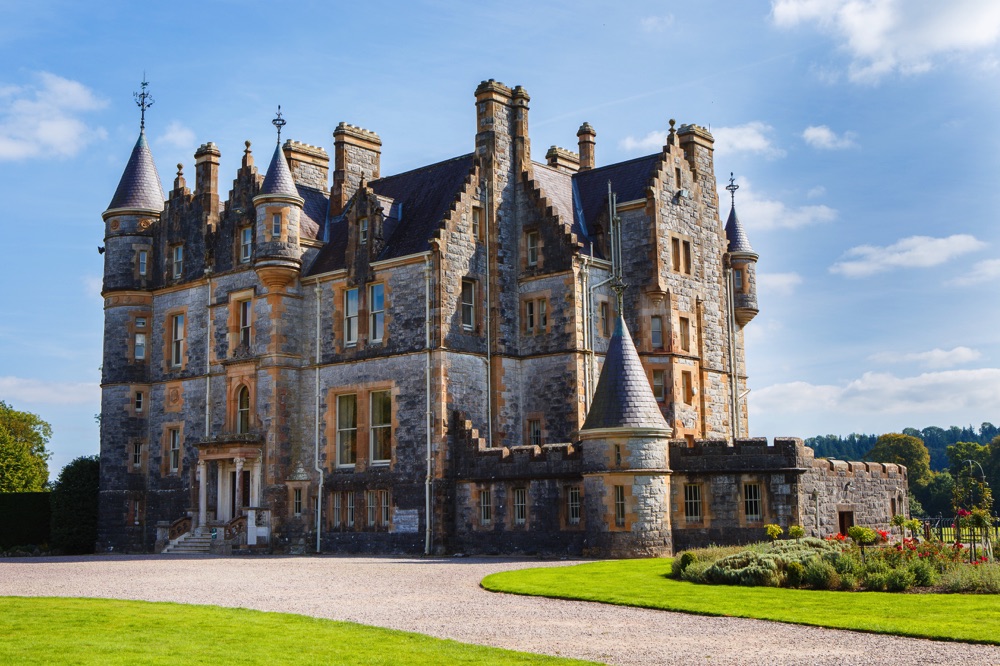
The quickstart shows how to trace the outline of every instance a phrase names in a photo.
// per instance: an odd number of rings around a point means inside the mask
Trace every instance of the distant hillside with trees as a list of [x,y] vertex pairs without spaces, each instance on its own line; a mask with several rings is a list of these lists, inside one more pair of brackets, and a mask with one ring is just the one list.
[[[946,429],[934,426],[927,427],[922,429],[906,428],[900,431],[904,434],[916,437],[923,441],[930,455],[930,467],[934,472],[948,469],[951,464],[947,452],[947,447],[962,442],[972,442],[987,447],[1000,432],[1000,428],[989,422],[983,422],[978,430],[971,426],[962,427],[952,426]],[[806,445],[813,448],[817,457],[864,461],[875,445],[879,435],[853,433],[847,436],[829,435],[812,437],[805,440]]]

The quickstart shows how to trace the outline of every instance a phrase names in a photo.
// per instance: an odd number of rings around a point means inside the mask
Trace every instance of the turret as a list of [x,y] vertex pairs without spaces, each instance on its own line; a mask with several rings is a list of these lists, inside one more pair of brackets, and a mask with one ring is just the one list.
[[281,290],[297,278],[301,266],[300,221],[304,199],[299,196],[292,176],[280,143],[280,131],[286,121],[282,119],[279,106],[278,116],[273,122],[278,129],[278,140],[262,186],[258,195],[252,200],[256,210],[256,245],[253,265],[261,280],[269,290]]
[[587,552],[604,557],[668,556],[673,551],[670,518],[670,474],[667,443],[673,431],[663,418],[623,318],[619,316],[607,350],[607,354],[587,417],[579,435],[582,440],[587,539]]
[[731,208],[725,229],[728,246],[728,265],[731,272],[732,304],[736,323],[742,328],[754,318],[758,312],[755,269],[758,256],[753,249],[735,210],[735,192],[738,187],[731,173],[730,185],[726,189],[730,191],[732,199]]

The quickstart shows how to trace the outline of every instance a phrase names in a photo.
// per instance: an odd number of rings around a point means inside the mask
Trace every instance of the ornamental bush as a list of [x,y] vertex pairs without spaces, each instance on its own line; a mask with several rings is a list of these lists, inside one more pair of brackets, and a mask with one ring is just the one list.
[[835,569],[832,564],[819,557],[814,557],[806,564],[803,579],[806,585],[815,589],[824,590],[830,590],[837,589],[842,579]]
[[994,563],[984,563],[972,565],[953,567],[942,576],[941,583],[949,592],[964,592],[1000,594],[1000,564]]
[[788,534],[791,539],[799,539],[805,537],[805,529],[801,526],[795,525],[791,525],[788,530]]

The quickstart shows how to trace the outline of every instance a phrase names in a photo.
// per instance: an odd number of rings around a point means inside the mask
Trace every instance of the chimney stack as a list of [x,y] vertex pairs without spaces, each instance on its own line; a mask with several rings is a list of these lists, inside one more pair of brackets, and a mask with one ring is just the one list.
[[579,155],[569,150],[555,146],[551,146],[546,154],[547,165],[558,170],[567,173],[577,173],[580,169],[580,159]]
[[334,131],[335,157],[334,173],[330,201],[330,214],[336,216],[342,213],[347,203],[357,190],[362,180],[375,180],[380,178],[380,158],[382,141],[376,133],[356,126],[341,122]]
[[288,163],[291,174],[296,184],[325,192],[329,186],[328,180],[329,166],[329,155],[323,148],[302,143],[288,139],[284,144],[282,149]]
[[579,152],[579,171],[585,171],[595,168],[595,153],[596,131],[588,122],[584,122],[577,132]]

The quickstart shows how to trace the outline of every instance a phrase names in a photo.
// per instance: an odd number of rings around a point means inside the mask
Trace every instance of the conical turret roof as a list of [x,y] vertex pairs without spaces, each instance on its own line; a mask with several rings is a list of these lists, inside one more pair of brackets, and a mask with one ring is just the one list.
[[296,187],[280,144],[277,144],[260,191],[259,196],[274,195],[294,197],[299,197]]
[[619,316],[608,349],[588,415],[582,429],[589,430],[612,428],[633,428],[671,430],[662,415],[653,393],[623,317]]
[[134,209],[161,212],[164,207],[164,195],[154,161],[143,130],[141,131],[108,209]]
[[728,251],[731,253],[745,253],[756,254],[753,249],[742,225],[735,211],[735,206],[732,206],[725,229],[728,242]]

